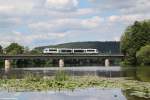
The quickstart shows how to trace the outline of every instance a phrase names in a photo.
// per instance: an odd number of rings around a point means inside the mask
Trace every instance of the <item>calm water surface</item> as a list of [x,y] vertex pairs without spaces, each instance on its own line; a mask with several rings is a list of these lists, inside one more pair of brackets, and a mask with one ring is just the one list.
[[[119,89],[104,89],[88,88],[90,89],[85,89],[81,90],[77,89],[74,91],[57,91],[37,92],[15,92],[1,91],[0,94],[0,100],[150,100],[148,99],[138,98],[130,95],[126,92],[124,92]],[[115,66],[111,67],[97,66],[89,67],[91,66],[87,66],[85,67],[67,67],[63,68],[68,75],[75,76],[85,76],[90,75],[106,77],[131,77],[137,80],[150,82],[150,67],[136,67],[138,68],[132,67],[123,67]],[[36,75],[45,76],[51,76],[55,75],[59,68],[54,67],[56,68],[50,67],[52,68],[15,68],[11,70],[9,74],[6,75],[10,77],[8,78],[21,78],[28,73]],[[4,69],[0,69],[1,78],[7,74],[4,73]]]
[[0,100],[7,100],[5,99],[10,100],[127,100],[126,97],[125,97],[120,89],[102,89],[88,88],[90,89],[85,89],[81,90],[77,89],[72,92],[73,91],[55,91],[39,92],[0,92]]
[[[137,80],[143,81],[147,81],[150,82],[150,67],[146,66],[148,67],[123,67],[115,66],[109,67],[99,66],[95,66],[89,67],[91,66],[87,66],[83,67],[64,67],[63,69],[68,75],[73,76],[85,76],[89,75],[93,76],[108,77],[132,77]],[[38,68],[14,68],[6,75],[10,78],[21,78],[28,74],[32,74],[40,76],[52,76],[56,74],[59,69],[58,67],[47,67],[41,68],[42,67]],[[4,73],[4,69],[1,69],[0,72],[0,77],[3,78],[6,74]]]

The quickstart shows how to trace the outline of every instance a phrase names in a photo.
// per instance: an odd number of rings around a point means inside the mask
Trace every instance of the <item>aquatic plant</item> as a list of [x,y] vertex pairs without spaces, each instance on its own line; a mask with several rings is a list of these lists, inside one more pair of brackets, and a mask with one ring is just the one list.
[[148,82],[143,82],[130,79],[124,78],[105,78],[90,76],[84,76],[80,77],[76,76],[72,77],[66,76],[68,75],[63,72],[60,72],[55,75],[57,76],[46,78],[48,79],[44,79],[41,77],[37,76],[29,75],[22,79],[1,79],[0,82],[0,88],[3,89],[10,91],[43,91],[52,90],[61,90],[66,89],[73,90],[77,88],[87,88],[91,87],[104,88],[120,88],[124,91],[127,91],[131,95],[144,98],[150,98],[150,83]]
[[55,80],[58,81],[64,81],[68,79],[69,79],[69,77],[65,71],[63,70],[58,70],[55,75]]

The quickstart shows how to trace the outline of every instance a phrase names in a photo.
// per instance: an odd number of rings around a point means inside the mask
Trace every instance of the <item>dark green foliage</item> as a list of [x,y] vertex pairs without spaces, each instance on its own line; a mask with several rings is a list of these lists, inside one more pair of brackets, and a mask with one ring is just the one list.
[[24,50],[24,49],[25,48],[17,43],[12,43],[7,47],[5,48],[6,54],[12,55],[23,54]]
[[3,68],[4,64],[4,60],[0,60],[0,68]]
[[150,82],[150,77],[149,79],[150,73],[150,67],[148,66],[138,66],[136,70],[136,75],[137,79],[141,81]]
[[121,50],[124,55],[126,55],[126,60],[125,58],[126,63],[133,65],[131,64],[137,64],[136,52],[143,46],[148,45],[146,44],[150,44],[150,20],[146,21],[137,22],[139,21],[137,21],[132,25],[127,28],[125,32],[121,38]]
[[[0,68],[2,68],[4,64],[4,61],[2,60],[0,60]],[[0,55],[3,54],[3,48],[0,44]]]
[[3,54],[3,48],[0,44],[0,54]]
[[55,76],[55,80],[60,81],[64,81],[68,79],[68,77],[67,73],[63,70],[59,70],[56,74]]
[[93,42],[77,42],[67,43],[55,45],[46,46],[34,48],[37,50],[40,50],[42,52],[43,49],[47,47],[52,48],[93,48],[97,49],[102,53],[111,53],[116,54],[120,53],[120,42],[110,41],[102,42],[97,41]]
[[37,82],[41,80],[41,77],[37,75],[34,75],[30,73],[26,73],[24,76],[25,81],[30,82]]
[[142,47],[137,53],[136,55],[139,63],[145,65],[150,65],[150,45],[145,45],[147,46]]
[[52,62],[53,63],[52,59],[47,59],[49,60],[45,61],[45,65],[43,66],[47,67],[52,66]]

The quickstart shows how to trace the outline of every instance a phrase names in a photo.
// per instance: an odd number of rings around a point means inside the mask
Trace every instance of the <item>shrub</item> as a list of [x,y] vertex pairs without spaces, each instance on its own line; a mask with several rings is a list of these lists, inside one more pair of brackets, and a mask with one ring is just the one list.
[[150,65],[150,45],[147,45],[143,47],[137,52],[136,56],[139,64],[146,65]]

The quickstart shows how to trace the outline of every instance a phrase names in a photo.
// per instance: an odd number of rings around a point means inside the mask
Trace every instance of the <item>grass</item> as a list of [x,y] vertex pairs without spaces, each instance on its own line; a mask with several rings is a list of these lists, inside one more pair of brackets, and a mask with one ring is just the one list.
[[26,77],[22,79],[1,79],[0,82],[0,87],[2,90],[15,91],[40,91],[57,90],[61,90],[68,89],[73,90],[77,88],[86,88],[90,87],[105,88],[120,88],[124,91],[127,91],[132,95],[145,98],[150,98],[150,83],[148,82],[143,82],[125,78],[104,78],[100,77],[92,76],[69,77],[68,75],[61,71],[60,71],[53,77],[46,77],[42,78],[37,76],[36,77],[32,75],[26,75]]

